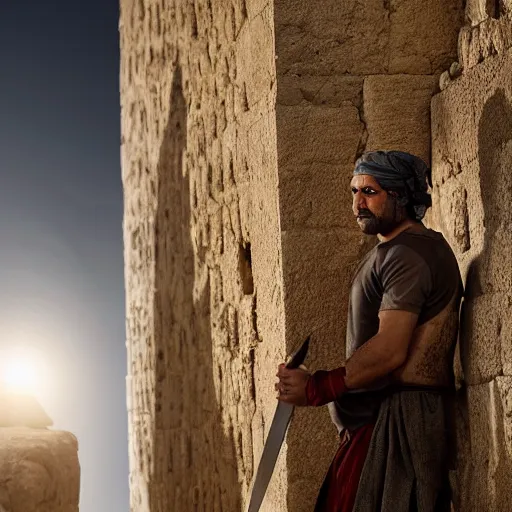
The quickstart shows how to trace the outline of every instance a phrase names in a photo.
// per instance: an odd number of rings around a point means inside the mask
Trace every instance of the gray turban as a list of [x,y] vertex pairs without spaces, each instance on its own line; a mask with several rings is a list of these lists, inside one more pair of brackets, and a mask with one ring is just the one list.
[[374,151],[365,153],[357,160],[354,171],[354,175],[368,175],[373,176],[384,190],[397,192],[403,200],[402,204],[411,206],[419,222],[424,216],[426,211],[432,204],[431,196],[428,192],[428,185],[431,185],[430,170],[422,159],[406,152],[396,151]]

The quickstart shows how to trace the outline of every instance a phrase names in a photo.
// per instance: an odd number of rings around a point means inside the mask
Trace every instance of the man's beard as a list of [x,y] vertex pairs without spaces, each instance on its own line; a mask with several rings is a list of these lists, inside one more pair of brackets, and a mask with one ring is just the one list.
[[393,203],[389,204],[382,216],[377,216],[367,209],[360,209],[358,212],[357,222],[362,232],[368,235],[381,235],[385,236],[394,230],[405,219],[403,212],[399,209],[397,204],[393,200]]

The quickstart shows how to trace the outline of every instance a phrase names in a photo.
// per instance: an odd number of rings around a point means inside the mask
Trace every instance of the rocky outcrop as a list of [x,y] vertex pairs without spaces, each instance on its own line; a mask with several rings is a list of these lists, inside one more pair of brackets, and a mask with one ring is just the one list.
[[78,512],[80,472],[77,451],[78,447],[76,437],[66,432],[50,431],[45,429],[17,428],[2,427],[0,431],[0,512]]

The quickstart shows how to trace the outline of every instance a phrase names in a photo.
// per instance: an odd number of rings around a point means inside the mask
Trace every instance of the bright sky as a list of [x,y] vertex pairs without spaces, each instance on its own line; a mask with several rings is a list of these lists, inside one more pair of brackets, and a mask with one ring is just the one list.
[[[82,479],[81,512],[123,512],[128,510],[128,476],[125,383],[126,370],[122,230],[122,192],[119,157],[119,107],[118,2],[113,0],[56,0],[50,3],[39,0],[0,1],[0,4],[0,229],[0,359],[4,367],[10,358],[10,370],[0,370],[11,385],[32,379],[42,405],[55,422],[55,428],[72,431],[79,439]],[[32,366],[26,373],[20,362],[32,360]]]

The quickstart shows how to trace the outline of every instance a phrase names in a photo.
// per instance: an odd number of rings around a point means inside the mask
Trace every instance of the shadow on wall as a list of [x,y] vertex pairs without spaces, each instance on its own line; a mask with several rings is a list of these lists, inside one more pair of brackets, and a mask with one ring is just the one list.
[[[461,495],[470,494],[471,505],[475,507],[480,493],[484,501],[489,495],[489,478],[493,480],[493,486],[498,505],[508,496],[512,479],[512,462],[507,455],[504,415],[498,389],[491,384],[484,384],[504,373],[502,365],[506,363],[502,355],[505,344],[512,345],[512,341],[504,336],[503,323],[507,321],[507,311],[512,290],[512,205],[510,201],[512,194],[512,106],[504,90],[498,90],[485,104],[478,126],[478,138],[481,198],[483,202],[485,231],[483,249],[470,266],[466,282],[465,296],[461,314],[461,358],[466,382],[483,384],[474,388],[473,403],[469,403],[466,389],[459,401],[460,414],[465,422],[465,446],[462,447],[463,470]],[[482,439],[481,446],[471,446],[470,439]],[[460,503],[459,510],[466,510],[464,503]],[[476,398],[482,393],[486,394],[480,399]]]
[[191,236],[190,178],[183,168],[183,157],[187,147],[187,107],[182,88],[181,70],[177,67],[173,80],[170,115],[161,146],[158,168],[158,205],[156,221],[156,308],[155,315],[156,371],[155,394],[156,414],[154,438],[153,482],[151,486],[151,511],[236,511],[240,509],[241,495],[238,481],[234,443],[223,434],[221,413],[217,404],[213,379],[212,338],[210,326],[210,288],[208,283],[200,290],[194,291],[194,249]]

